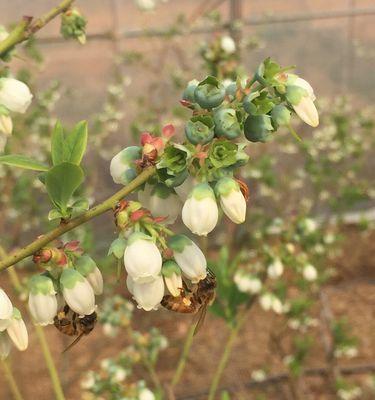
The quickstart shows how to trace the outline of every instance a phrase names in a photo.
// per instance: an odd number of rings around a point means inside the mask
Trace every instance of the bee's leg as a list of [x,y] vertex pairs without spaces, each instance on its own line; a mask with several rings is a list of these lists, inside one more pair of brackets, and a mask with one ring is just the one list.
[[63,308],[63,312],[67,315],[68,314],[70,309],[68,305],[66,303],[65,306]]
[[74,311],[72,318],[72,322],[75,334],[77,331],[77,315]]

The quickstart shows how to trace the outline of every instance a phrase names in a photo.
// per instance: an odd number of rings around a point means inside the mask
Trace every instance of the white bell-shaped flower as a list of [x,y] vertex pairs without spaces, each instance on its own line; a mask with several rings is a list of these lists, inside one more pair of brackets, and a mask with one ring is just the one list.
[[7,329],[7,332],[14,345],[16,346],[18,350],[23,351],[28,347],[28,333],[20,312],[17,308],[13,307],[13,313],[10,324]]
[[31,93],[27,85],[19,80],[12,78],[0,78],[0,105],[4,106],[11,111],[22,113],[24,113],[27,109],[31,103],[33,95]]
[[1,327],[2,320],[7,320],[11,318],[13,313],[13,306],[10,299],[9,298],[3,289],[0,288],[0,331],[2,330]]
[[191,232],[200,236],[205,236],[215,228],[218,220],[218,209],[214,192],[210,186],[206,183],[202,183],[195,186],[188,198],[185,202],[182,211],[182,218],[184,223],[191,231]]
[[239,185],[237,181],[229,177],[225,177],[220,179],[216,185],[215,190],[220,202],[220,205],[223,211],[234,223],[239,224],[244,223],[246,216],[246,200],[241,191]]
[[262,288],[262,283],[260,279],[256,277],[252,276],[241,271],[238,271],[234,276],[234,281],[237,287],[240,292],[252,294],[256,294],[260,292]]
[[177,194],[182,201],[185,202],[191,192],[196,185],[197,183],[195,179],[190,175],[188,175],[188,176],[182,184],[176,187],[174,187],[174,189]]
[[124,149],[112,158],[110,165],[110,173],[115,183],[125,185],[132,181],[137,175],[135,160],[139,159],[141,158],[142,150],[139,146],[131,146]]
[[0,332],[0,359],[2,360],[6,359],[10,352],[11,348],[11,344],[9,336],[6,332]]
[[318,273],[316,269],[313,265],[309,264],[307,265],[305,265],[303,269],[303,275],[304,279],[310,282],[311,282],[315,281],[318,277]]
[[[297,76],[292,74],[288,74],[287,95],[288,100],[293,99],[292,101],[290,101],[296,113],[304,122],[313,127],[319,126],[319,117],[318,112],[314,103],[316,98],[312,87],[307,81]],[[301,89],[305,92],[301,95],[297,95],[295,101],[293,98],[293,93],[289,97],[288,92],[293,92],[293,91],[295,87]]]
[[182,280],[181,271],[179,267],[176,262],[172,260],[169,260],[164,263],[162,268],[162,272],[166,286],[170,293],[175,297],[179,296],[181,293],[181,289],[183,288],[183,284]]
[[147,388],[142,388],[139,393],[139,400],[155,400],[155,396],[152,391]]
[[170,247],[173,251],[175,260],[185,276],[194,283],[196,283],[205,278],[207,274],[207,262],[205,257],[203,253],[197,245],[190,239],[184,235],[175,235],[170,239],[169,244]]
[[58,309],[56,294],[52,280],[48,277],[43,275],[38,275],[32,277],[29,283],[29,295],[28,304],[30,312],[36,323],[44,326],[53,323]]
[[277,279],[278,278],[283,274],[284,268],[284,267],[280,259],[279,258],[275,258],[272,262],[272,263],[268,265],[267,272],[268,276],[273,279]]
[[236,50],[236,46],[235,42],[232,37],[231,37],[227,35],[221,38],[221,47],[224,52],[228,54],[233,54]]
[[154,217],[167,217],[163,223],[168,224],[173,224],[177,218],[181,210],[181,202],[176,194],[169,188],[165,185],[161,183],[158,183],[155,185],[146,184],[144,190],[138,193],[138,199],[142,206],[148,209]]
[[142,308],[146,311],[157,309],[164,295],[164,285],[163,278],[159,275],[153,280],[147,283],[143,283],[133,282],[133,294],[134,298],[138,304],[138,308]]
[[6,134],[6,135],[10,135],[12,133],[13,127],[13,123],[11,117],[8,115],[0,114],[0,132],[2,132]]
[[87,279],[82,276],[79,272],[72,268],[66,268],[62,273],[60,279],[60,283],[62,288],[62,292],[65,300],[69,307],[75,312],[80,315],[89,315],[93,313],[95,309],[95,297],[94,292],[90,284]]
[[103,278],[102,274],[100,270],[97,266],[94,260],[89,256],[85,254],[77,259],[75,267],[78,272],[86,278],[92,287],[95,295],[101,295],[103,292]]
[[284,308],[279,298],[277,297],[272,293],[267,292],[260,297],[259,301],[261,306],[265,311],[269,311],[271,310],[278,314],[280,314],[284,312]]
[[124,263],[126,270],[135,282],[142,283],[153,281],[160,273],[162,266],[162,258],[158,248],[151,237],[143,233],[135,232],[129,237],[127,246],[124,253]]

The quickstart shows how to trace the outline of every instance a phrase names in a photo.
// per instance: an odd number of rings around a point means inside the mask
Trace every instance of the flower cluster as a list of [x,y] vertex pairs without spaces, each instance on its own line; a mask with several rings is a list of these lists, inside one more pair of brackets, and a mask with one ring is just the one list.
[[28,343],[28,333],[20,312],[17,308],[13,306],[9,298],[3,289],[0,288],[0,358],[6,358],[10,352],[11,346],[11,342],[15,345],[18,350],[22,351],[26,350]]
[[86,43],[86,26],[87,22],[84,16],[83,17],[77,8],[70,8],[62,14],[60,31],[62,36],[66,39],[72,38],[77,40],[79,43],[84,44]]
[[82,254],[78,241],[69,242],[64,245],[60,243],[55,247],[44,248],[34,255],[34,261],[46,270],[42,274],[33,276],[29,282],[29,296],[28,303],[30,311],[36,324],[47,325],[54,323],[54,319],[58,312],[66,303],[72,311],[81,316],[92,314],[95,310],[95,295],[100,295],[103,291],[103,278],[101,272],[92,258],[86,254]]
[[116,358],[102,360],[100,372],[89,371],[81,382],[81,386],[84,391],[83,399],[88,400],[99,399],[122,400],[154,400],[157,398],[151,390],[147,388],[144,381],[134,381],[132,375],[133,367],[138,365],[155,366],[159,353],[166,348],[167,344],[166,338],[160,334],[158,330],[153,328],[148,333],[144,334],[137,332],[131,332],[133,344],[126,347],[124,351]]
[[182,281],[182,274],[194,284],[205,278],[207,273],[206,269],[207,263],[204,255],[197,245],[185,235],[175,235],[165,225],[165,217],[155,217],[138,202],[130,201],[123,201],[118,206],[115,212],[117,225],[120,230],[119,238],[112,243],[109,253],[123,261],[127,274],[127,287],[140,307],[147,311],[157,309],[165,293],[165,285],[173,296],[178,296],[183,286]]
[[[276,63],[267,58],[259,67],[253,79],[243,82],[232,82],[226,87],[217,78],[210,76],[200,82],[191,80],[183,94],[181,104],[192,110],[193,115],[185,126],[185,140],[181,145],[170,141],[176,131],[172,125],[166,125],[159,137],[145,131],[141,136],[141,146],[129,146],[113,157],[110,166],[110,173],[115,183],[125,185],[135,178],[142,169],[151,165],[156,167],[157,175],[152,177],[137,194],[139,202],[123,202],[116,211],[116,222],[121,231],[120,236],[113,244],[110,251],[119,259],[124,258],[125,268],[128,274],[127,286],[140,307],[148,311],[157,308],[164,295],[164,283],[173,296],[179,296],[182,288],[182,276],[195,284],[206,277],[206,258],[196,244],[185,235],[175,235],[165,226],[174,223],[181,211],[182,220],[192,233],[201,236],[209,234],[217,225],[219,217],[219,207],[236,224],[244,223],[246,216],[246,204],[249,194],[246,184],[233,176],[239,168],[246,164],[249,158],[245,151],[247,143],[242,140],[242,135],[251,142],[263,142],[269,139],[279,126],[290,126],[290,116],[293,109],[307,122],[314,126],[318,123],[312,107],[316,110],[311,98],[312,93],[307,83],[297,76],[288,73]],[[282,265],[276,261],[269,269],[269,274],[277,278],[282,272]],[[269,303],[269,298],[264,298],[265,305]],[[168,244],[165,237],[170,237]]]

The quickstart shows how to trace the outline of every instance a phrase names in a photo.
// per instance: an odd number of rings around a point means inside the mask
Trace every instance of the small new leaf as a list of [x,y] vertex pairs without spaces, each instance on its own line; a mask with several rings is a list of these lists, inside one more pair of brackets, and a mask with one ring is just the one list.
[[82,168],[72,163],[64,162],[51,168],[46,174],[45,183],[48,194],[55,207],[65,215],[67,214],[67,207],[70,198],[83,181],[84,175]]
[[66,149],[64,133],[63,128],[60,122],[58,121],[57,121],[52,134],[51,141],[51,152],[52,162],[55,166],[60,164],[67,160],[66,159]]
[[87,139],[88,135],[87,126],[87,121],[80,121],[75,127],[71,133],[67,136],[66,142],[68,157],[67,161],[77,165],[80,165],[87,146]]
[[82,121],[77,124],[69,135],[65,135],[63,128],[60,122],[56,123],[52,136],[51,143],[51,152],[53,165],[58,165],[64,162],[68,162],[73,164],[80,165],[87,146],[87,139],[88,135],[87,128],[87,121]]
[[38,171],[48,171],[49,167],[49,166],[39,161],[35,160],[23,155],[18,155],[15,154],[11,155],[6,155],[0,156],[0,164],[3,164],[31,170]]

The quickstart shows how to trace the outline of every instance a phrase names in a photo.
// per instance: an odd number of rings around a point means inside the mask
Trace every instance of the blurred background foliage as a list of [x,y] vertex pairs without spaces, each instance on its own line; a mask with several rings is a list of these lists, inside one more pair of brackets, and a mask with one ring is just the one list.
[[[285,65],[297,64],[297,70],[312,83],[318,97],[321,123],[315,130],[297,124],[295,128],[304,141],[298,143],[286,132],[280,133],[272,143],[250,146],[250,162],[240,173],[251,189],[247,221],[238,227],[224,221],[204,245],[219,283],[216,301],[201,333],[195,337],[189,360],[179,358],[188,363],[176,389],[178,399],[206,399],[210,385],[219,387],[220,399],[334,399],[374,398],[375,345],[373,341],[374,263],[373,250],[374,192],[373,183],[375,127],[373,114],[374,82],[372,78],[375,10],[368,1],[332,1],[329,11],[326,2],[287,0],[206,2],[177,0],[155,2],[155,8],[146,11],[148,1],[82,1],[77,4],[88,20],[87,44],[83,46],[58,39],[56,24],[52,23],[35,39],[29,40],[11,66],[17,77],[29,84],[35,96],[30,112],[14,119],[14,132],[10,138],[0,137],[0,145],[6,153],[24,153],[44,161],[48,156],[51,131],[58,117],[70,128],[82,118],[89,121],[89,152],[83,161],[87,176],[83,192],[93,204],[115,190],[109,174],[109,159],[122,148],[137,141],[140,133],[147,130],[156,133],[167,123],[172,123],[182,132],[186,111],[179,104],[180,94],[189,80],[210,74],[232,80],[247,74],[266,56],[272,56]],[[111,217],[107,215],[68,234],[67,239],[80,240],[84,249],[95,257],[105,273],[106,291],[100,304],[100,324],[86,342],[62,357],[59,353],[62,339],[48,330],[48,335],[68,398],[99,399],[152,399],[149,390],[159,399],[166,381],[171,382],[184,338],[191,331],[189,319],[166,312],[145,315],[136,311],[125,292],[124,276],[117,278],[115,259],[106,255],[115,230]],[[39,182],[32,173],[0,166],[0,244],[6,249],[16,248],[53,225],[47,218],[49,209]],[[29,372],[36,353],[13,354],[16,375],[26,395],[32,393],[27,386],[36,377],[41,383],[38,399],[51,399],[50,388],[44,369]],[[46,1],[27,2],[18,0],[12,4],[0,3],[1,24],[9,24],[22,13],[36,14],[47,6]],[[228,34],[235,39],[236,51],[228,52],[221,43]],[[26,280],[32,264],[23,262],[22,279]],[[9,399],[10,394],[2,383],[0,394]],[[271,21],[285,16],[284,22]],[[25,366],[17,369],[19,359]]]

